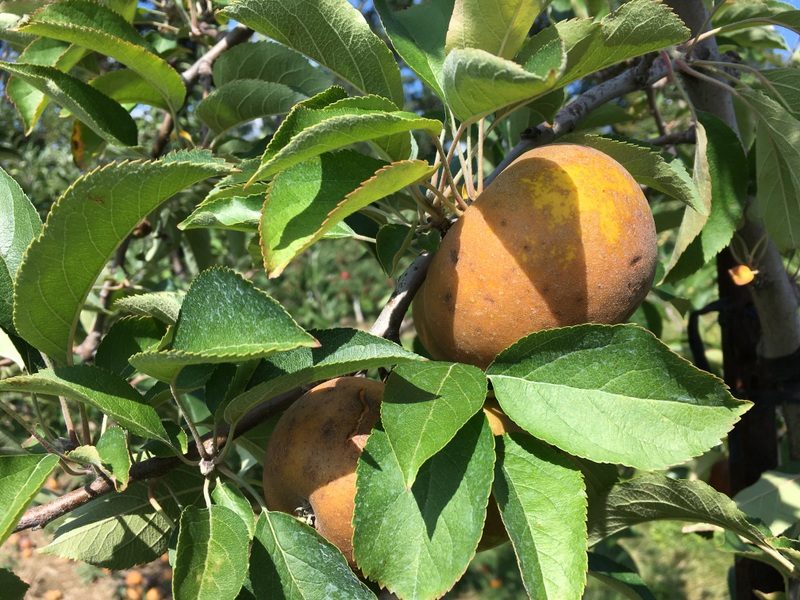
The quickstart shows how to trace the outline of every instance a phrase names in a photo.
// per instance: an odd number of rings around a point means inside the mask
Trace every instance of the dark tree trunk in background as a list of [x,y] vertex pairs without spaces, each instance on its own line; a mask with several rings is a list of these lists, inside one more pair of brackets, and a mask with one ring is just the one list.
[[[778,448],[776,415],[773,401],[762,393],[764,376],[760,371],[756,350],[760,335],[758,317],[747,287],[736,286],[726,271],[737,263],[727,249],[717,257],[717,269],[720,300],[719,324],[721,329],[724,379],[735,396],[753,401],[754,405],[736,425],[728,437],[729,455],[730,491],[731,495],[756,482],[764,471],[774,469],[778,464]],[[783,591],[783,579],[775,569],[761,562],[737,558],[735,565],[735,597],[740,600],[749,600],[754,597],[752,591]]]

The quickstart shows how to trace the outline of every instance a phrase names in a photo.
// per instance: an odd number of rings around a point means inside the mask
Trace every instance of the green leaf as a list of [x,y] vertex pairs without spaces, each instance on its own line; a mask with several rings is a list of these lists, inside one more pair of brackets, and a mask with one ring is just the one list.
[[617,483],[602,501],[590,502],[588,518],[589,541],[590,546],[607,537],[630,526],[651,521],[664,520],[705,523],[719,526],[758,544],[766,541],[769,531],[751,522],[732,500],[703,482],[673,479],[661,474],[644,474],[633,479]]
[[393,277],[398,267],[398,263],[409,248],[413,240],[415,231],[414,228],[408,225],[399,223],[390,223],[380,227],[376,236],[375,250],[378,261],[385,274],[389,277]]
[[80,365],[41,370],[33,374],[13,377],[0,380],[0,392],[7,391],[38,393],[64,397],[96,407],[133,433],[148,439],[156,439],[168,442],[169,438],[157,413],[125,380],[110,372],[98,367],[87,365]]
[[379,37],[372,32],[361,13],[345,0],[295,0],[290,4],[279,2],[264,3],[260,0],[235,0],[224,10],[228,16],[279,42],[291,47],[331,70],[363,93],[374,93],[389,98],[400,108],[403,104],[403,91],[399,69],[391,52]]
[[97,366],[113,372],[123,377],[128,377],[134,373],[133,367],[129,364],[128,359],[135,354],[149,349],[159,343],[166,332],[164,324],[151,317],[124,317],[114,323],[99,345],[93,362]]
[[15,312],[14,322],[21,337],[59,362],[64,362],[71,352],[79,315],[85,299],[104,267],[119,245],[141,220],[174,194],[199,181],[228,170],[227,164],[202,151],[175,153],[157,161],[139,161],[108,164],[79,178],[53,205],[42,233],[30,246],[18,273],[15,288],[15,304],[26,308]]
[[51,67],[0,61],[0,69],[5,70],[21,79],[67,109],[104,139],[111,143],[126,146],[136,146],[138,139],[138,134],[136,124],[126,110],[113,100],[76,78]]
[[494,495],[519,562],[523,582],[530,597],[537,599],[581,599],[586,582],[587,562],[587,539],[586,526],[587,500],[583,478],[579,469],[565,456],[553,448],[524,434],[504,434],[495,470]]
[[747,195],[748,175],[748,162],[738,137],[734,131],[713,115],[700,112],[699,116],[700,124],[697,129],[698,141],[696,152],[705,152],[705,164],[696,165],[695,172],[706,175],[701,189],[709,188],[711,204],[708,216],[703,218],[687,208],[679,231],[674,253],[667,268],[664,280],[675,281],[696,271],[709,262],[729,243],[740,224]]
[[7,569],[0,569],[0,587],[3,591],[4,597],[7,600],[23,600],[29,588],[29,584],[25,582],[18,577],[11,571]]
[[114,59],[133,70],[159,91],[174,112],[183,105],[186,89],[180,75],[165,61],[153,53],[134,27],[121,16],[109,9],[95,3],[84,0],[62,0],[47,5],[32,16],[30,21],[20,28],[22,32],[70,42]]
[[174,325],[178,318],[184,296],[183,292],[152,292],[119,298],[114,304],[114,308],[121,312],[144,317],[152,317],[168,325]]
[[79,446],[66,453],[70,459],[99,469],[105,477],[112,481],[117,491],[123,491],[127,486],[131,464],[125,434],[120,427],[111,427],[104,433],[113,432],[106,437],[101,449],[102,436],[96,446],[88,445]]
[[168,350],[150,350],[130,357],[130,363],[140,371],[165,381],[171,381],[183,367],[188,365],[241,362],[300,347],[318,346],[318,341],[301,329],[281,305],[250,282],[234,272],[223,268],[212,268],[203,272],[195,278],[183,302],[175,328],[171,345]]
[[254,599],[267,598],[282,598],[288,600],[303,600],[317,598],[329,600],[367,600],[376,598],[350,569],[340,551],[308,526],[291,516],[283,513],[263,511],[258,520],[250,560],[250,580]]
[[[294,125],[294,135],[286,133],[292,137],[287,141],[279,129],[267,148],[257,172],[250,178],[250,182],[266,179],[286,169],[327,152],[344,148],[358,142],[379,140],[414,130],[423,130],[438,136],[443,125],[438,121],[421,117],[413,113],[398,111],[389,112],[352,107],[352,101],[365,102],[361,97],[340,101],[321,109],[310,109],[302,106],[295,110],[285,122],[285,126]],[[407,153],[394,154],[393,158],[407,158]]]
[[295,104],[308,97],[283,84],[253,79],[242,79],[230,82],[215,90],[196,106],[197,115],[214,131],[220,133],[236,126],[258,118],[288,113]]
[[[180,514],[179,502],[183,505],[192,504],[201,496],[203,481],[196,469],[190,470],[182,468],[153,482],[151,492],[146,482],[134,482],[123,492],[104,495],[71,511],[56,531],[54,540],[47,546],[42,548],[41,552],[112,569],[123,569],[154,561],[167,551],[174,523]],[[149,500],[150,492],[162,508],[163,512],[156,511]]]
[[605,153],[621,164],[638,182],[682,202],[692,210],[703,213],[706,209],[697,187],[681,161],[665,154],[654,148],[631,141],[600,136],[592,134],[578,134],[565,135],[562,141],[593,147]]
[[421,468],[412,487],[408,489],[400,466],[384,431],[373,430],[358,462],[354,522],[354,551],[356,562],[366,576],[403,598],[411,600],[439,597],[449,590],[466,569],[475,552],[483,528],[493,475],[494,439],[483,413],[472,418],[446,447]]
[[[17,61],[21,63],[54,67],[63,72],[69,71],[85,54],[84,50],[61,41],[44,38],[39,38],[30,43],[17,57]],[[47,95],[23,79],[13,77],[8,80],[6,93],[19,112],[25,127],[25,134],[29,135],[41,116],[48,101]]]
[[13,318],[13,286],[16,275],[22,261],[24,251],[41,230],[41,220],[36,210],[19,185],[9,174],[0,168],[0,213],[3,217],[0,227],[0,328],[10,333],[14,333]]
[[440,98],[445,98],[442,86],[442,69],[445,58],[445,48],[446,36],[450,18],[453,10],[454,0],[430,0],[423,4],[412,5],[404,10],[396,12],[391,10],[385,0],[374,0],[373,3],[379,15],[385,30],[397,52],[404,61]]
[[213,64],[213,79],[216,86],[221,87],[235,80],[254,79],[282,84],[300,93],[311,96],[323,91],[334,83],[332,77],[321,69],[311,65],[305,57],[290,48],[270,41],[261,41],[252,43],[241,44],[226,51]]
[[780,535],[800,520],[800,486],[798,486],[799,473],[772,470],[762,473],[757,482],[745,488],[736,494],[734,500],[739,508],[750,517],[758,519],[766,525],[775,536]]
[[780,2],[767,2],[753,1],[750,6],[735,5],[715,17],[715,21],[725,33],[745,28],[750,28],[760,24],[783,26],[800,33],[800,10],[785,10],[793,8],[792,4]]
[[533,333],[517,342],[498,356],[487,371],[499,404],[512,420],[531,434],[574,455],[598,462],[619,463],[641,469],[663,468],[698,455],[716,445],[751,404],[732,397],[721,380],[692,366],[688,361],[673,353],[651,333],[635,325],[581,325]]
[[253,407],[291,389],[318,381],[330,379],[353,372],[372,368],[383,367],[410,361],[423,360],[420,356],[406,350],[395,343],[359,330],[344,328],[309,330],[320,343],[319,348],[302,348],[274,355],[261,364],[254,375],[252,380],[261,382],[233,399],[226,409],[225,418],[228,422],[235,422]]
[[457,49],[475,48],[506,59],[512,59],[521,48],[535,19],[550,0],[455,0],[446,39],[446,48],[447,54]]
[[550,61],[542,61],[536,71],[529,70],[512,61],[498,57],[478,49],[457,49],[448,54],[443,67],[443,86],[447,104],[456,116],[463,121],[472,121],[512,104],[530,101],[549,92],[563,69],[563,53],[552,53]]
[[118,483],[117,491],[123,491],[128,486],[131,464],[131,460],[126,433],[119,427],[111,426],[102,434],[96,445],[97,451],[103,463],[108,469]]
[[264,192],[247,195],[239,195],[227,197],[209,197],[200,204],[188,217],[178,224],[178,229],[187,230],[202,228],[217,228],[237,231],[252,232],[258,231],[264,200]]
[[57,455],[35,454],[0,456],[0,499],[3,509],[0,513],[0,545],[8,538],[27,507],[39,491],[58,463]]
[[771,87],[763,85],[761,89],[785,107],[796,119],[800,118],[800,71],[796,68],[776,68],[761,71],[761,73],[769,82]]
[[778,103],[759,91],[741,91],[745,99],[750,104],[752,114],[757,118],[756,135],[756,162],[757,194],[754,208],[757,215],[762,218],[771,239],[782,251],[800,247],[800,169],[800,122]]
[[143,104],[169,111],[170,107],[159,91],[149,82],[136,72],[130,69],[116,69],[102,74],[88,82],[91,86],[121,104]]
[[229,509],[240,517],[245,525],[247,530],[249,539],[252,539],[255,533],[256,523],[256,518],[252,506],[245,496],[235,487],[218,480],[211,494],[211,497],[215,505],[223,506]]
[[[562,86],[600,70],[626,60],[682,42],[689,38],[690,32],[668,6],[657,0],[631,0],[598,22],[591,19],[575,19],[558,22],[555,26],[567,52],[567,66],[558,83]],[[540,43],[538,36],[549,35],[546,29],[529,40],[526,44],[535,46]]]
[[232,600],[236,598],[247,575],[248,553],[248,532],[244,522],[235,512],[223,506],[212,506],[207,509],[187,507],[181,515],[172,586],[173,595],[176,600]]
[[399,161],[387,164],[354,151],[323,154],[280,173],[273,181],[264,204],[260,231],[262,252],[264,263],[270,277],[277,277],[293,259],[307,249],[348,216],[377,200],[390,195],[432,174],[435,168],[425,161],[417,160]]
[[482,407],[487,393],[487,382],[485,374],[476,367],[455,363],[436,362],[405,363],[396,367],[387,380],[381,407],[381,421],[407,487],[411,487],[421,466],[450,442],[456,434]]
[[637,600],[656,600],[653,594],[642,580],[639,574],[601,554],[590,552],[588,558],[589,575],[604,583],[624,596]]

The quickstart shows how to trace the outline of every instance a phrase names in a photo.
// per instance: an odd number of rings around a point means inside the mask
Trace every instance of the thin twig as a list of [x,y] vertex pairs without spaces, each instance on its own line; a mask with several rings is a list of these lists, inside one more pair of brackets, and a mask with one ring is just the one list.
[[445,157],[445,153],[443,148],[437,137],[431,136],[437,149],[444,162],[442,166],[448,183],[451,187],[456,203],[461,210],[466,210],[467,206],[460,194],[454,181],[451,169],[448,162]]
[[580,94],[557,113],[551,125],[545,122],[523,133],[524,137],[504,158],[491,174],[485,179],[486,186],[504,169],[528,150],[551,142],[558,137],[574,130],[577,124],[581,120],[592,110],[607,102],[660,80],[668,74],[668,64],[662,59],[656,58],[644,76],[641,75],[638,64]]
[[[254,34],[253,30],[242,26],[238,26],[230,31],[188,68],[182,72],[181,76],[186,86],[190,86],[196,80],[203,70],[209,70],[217,58],[228,49],[246,41]],[[154,158],[161,156],[166,148],[174,125],[174,119],[171,113],[167,113],[161,123],[151,153]]]
[[[16,525],[15,531],[41,527],[61,516],[70,512],[94,499],[114,491],[113,484],[106,478],[98,477],[88,484],[66,493],[50,502],[29,509]],[[221,426],[216,442],[218,447],[222,447],[256,427],[276,414],[284,410],[305,392],[305,388],[299,388],[280,395],[252,409],[238,422],[235,435],[228,439],[229,429]],[[130,482],[141,481],[164,475],[180,465],[180,460],[176,457],[155,457],[134,464],[130,471]],[[195,460],[199,458],[196,447],[191,447],[184,458]],[[210,437],[210,433],[203,437],[207,441]]]
[[660,136],[666,136],[668,133],[665,123],[658,108],[655,92],[652,86],[647,86],[645,89],[647,99],[650,113],[655,123]]

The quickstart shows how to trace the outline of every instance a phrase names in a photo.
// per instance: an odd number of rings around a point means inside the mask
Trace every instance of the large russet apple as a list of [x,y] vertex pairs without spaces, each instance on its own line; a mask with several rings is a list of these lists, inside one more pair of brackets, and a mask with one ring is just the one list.
[[625,321],[638,307],[652,285],[657,259],[656,231],[650,207],[637,182],[618,162],[598,150],[574,144],[554,144],[530,150],[511,163],[482,193],[445,236],[412,307],[419,339],[434,358],[463,362],[485,368],[498,353],[525,335],[542,329],[586,323],[617,323]]
[[[352,547],[354,502],[356,490],[356,466],[372,428],[379,419],[384,386],[381,382],[359,377],[341,377],[320,384],[298,399],[279,419],[269,440],[264,463],[263,488],[268,508],[300,516],[313,516],[313,524],[319,533],[339,548],[350,563],[354,564]],[[477,550],[487,549],[508,540],[495,502],[490,500],[483,538]],[[496,405],[489,404],[485,410],[495,436],[514,427]]]

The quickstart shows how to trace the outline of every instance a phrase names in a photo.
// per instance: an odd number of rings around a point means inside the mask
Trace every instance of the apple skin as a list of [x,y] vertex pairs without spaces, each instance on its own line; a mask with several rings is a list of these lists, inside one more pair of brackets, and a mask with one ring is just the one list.
[[609,324],[623,322],[634,312],[652,286],[657,260],[657,242],[654,220],[648,203],[637,182],[618,162],[598,150],[573,144],[553,144],[528,151],[513,162],[492,182],[445,235],[413,304],[413,315],[420,341],[434,359],[467,363],[485,368],[497,354],[527,334],[544,329],[592,322]]

